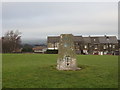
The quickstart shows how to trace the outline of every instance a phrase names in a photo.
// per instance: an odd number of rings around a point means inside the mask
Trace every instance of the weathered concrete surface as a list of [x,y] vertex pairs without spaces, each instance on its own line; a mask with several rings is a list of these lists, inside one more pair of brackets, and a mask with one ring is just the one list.
[[59,49],[58,53],[59,55],[58,56],[57,65],[57,69],[60,70],[76,70],[81,68],[77,68],[76,59],[76,55],[74,45],[73,39],[73,35],[71,34],[61,34],[60,37],[59,45]]

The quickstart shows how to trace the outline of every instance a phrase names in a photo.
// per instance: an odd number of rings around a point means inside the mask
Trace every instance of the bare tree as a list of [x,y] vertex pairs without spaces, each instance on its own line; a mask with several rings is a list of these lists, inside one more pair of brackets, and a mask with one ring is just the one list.
[[16,50],[20,48],[21,41],[21,37],[20,34],[21,34],[18,30],[14,31],[12,30],[7,32],[6,32],[4,36],[3,38],[2,36],[2,49],[3,53],[9,53],[16,52]]

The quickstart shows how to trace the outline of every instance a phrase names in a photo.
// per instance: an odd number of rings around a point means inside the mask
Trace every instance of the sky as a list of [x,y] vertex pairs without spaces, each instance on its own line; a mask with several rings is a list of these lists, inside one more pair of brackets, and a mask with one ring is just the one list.
[[2,5],[2,34],[3,34],[9,30],[18,30],[22,33],[21,35],[23,40],[32,39],[32,40],[45,39],[48,37],[46,36],[54,36],[62,34],[85,35],[83,36],[92,35],[114,35],[118,36],[118,3],[116,2],[3,2]]

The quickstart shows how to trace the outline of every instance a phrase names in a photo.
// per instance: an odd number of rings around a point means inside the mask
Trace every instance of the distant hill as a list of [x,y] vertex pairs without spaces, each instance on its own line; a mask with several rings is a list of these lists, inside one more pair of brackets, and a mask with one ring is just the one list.
[[45,39],[22,39],[22,44],[25,44],[36,45],[44,44],[47,45],[47,40]]

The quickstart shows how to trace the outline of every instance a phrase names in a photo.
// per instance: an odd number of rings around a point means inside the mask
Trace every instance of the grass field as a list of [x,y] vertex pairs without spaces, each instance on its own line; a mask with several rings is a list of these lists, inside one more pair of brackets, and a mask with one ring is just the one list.
[[117,88],[118,86],[118,56],[107,56],[89,55],[78,55],[77,57],[78,65],[83,68],[79,71],[59,71],[55,69],[56,65],[57,55],[37,54],[3,54],[3,78],[2,76],[3,82],[3,88]]

